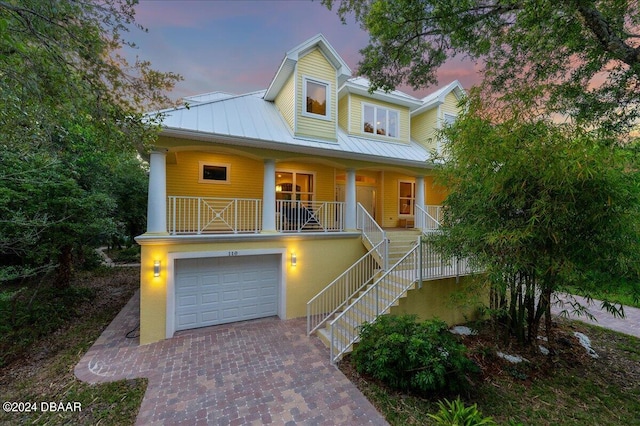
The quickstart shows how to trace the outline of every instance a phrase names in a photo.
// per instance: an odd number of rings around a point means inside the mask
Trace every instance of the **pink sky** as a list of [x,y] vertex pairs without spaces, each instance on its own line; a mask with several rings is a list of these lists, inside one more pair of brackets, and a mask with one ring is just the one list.
[[[324,35],[355,74],[360,57],[359,50],[366,46],[368,35],[352,19],[344,26],[334,11],[329,11],[317,1],[297,0],[272,1],[268,0],[204,1],[140,0],[136,16],[137,22],[148,29],[148,33],[133,30],[127,37],[138,45],[138,49],[128,54],[130,58],[137,56],[152,63],[156,70],[177,72],[185,78],[170,95],[174,98],[215,91],[224,91],[232,93],[244,93],[267,88],[287,51],[320,32]],[[468,61],[453,60],[441,69],[439,75],[439,85],[444,85],[457,78],[468,89],[480,79],[475,64]],[[422,96],[436,89],[434,87],[414,92],[409,87],[400,89],[416,96]]]

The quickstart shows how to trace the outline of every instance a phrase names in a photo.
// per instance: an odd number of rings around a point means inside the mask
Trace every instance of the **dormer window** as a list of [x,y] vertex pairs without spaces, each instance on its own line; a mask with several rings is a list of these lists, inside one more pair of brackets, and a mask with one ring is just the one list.
[[305,102],[303,114],[308,116],[317,118],[330,119],[330,83],[312,79],[310,79],[305,77],[303,81],[303,95]]
[[399,120],[399,111],[368,104],[363,104],[363,132],[383,136],[394,138],[398,138]]

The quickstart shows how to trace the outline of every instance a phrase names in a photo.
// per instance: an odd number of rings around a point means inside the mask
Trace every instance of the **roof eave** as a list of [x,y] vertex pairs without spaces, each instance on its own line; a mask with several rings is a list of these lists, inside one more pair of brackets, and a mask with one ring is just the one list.
[[313,155],[320,155],[333,158],[367,161],[378,163],[391,164],[397,166],[428,168],[427,157],[423,160],[412,160],[386,157],[361,153],[338,151],[316,147],[301,146],[287,143],[268,140],[240,137],[173,128],[165,127],[160,133],[161,136],[173,137],[184,139],[186,138],[199,141],[224,143],[232,145],[254,148],[269,149]]

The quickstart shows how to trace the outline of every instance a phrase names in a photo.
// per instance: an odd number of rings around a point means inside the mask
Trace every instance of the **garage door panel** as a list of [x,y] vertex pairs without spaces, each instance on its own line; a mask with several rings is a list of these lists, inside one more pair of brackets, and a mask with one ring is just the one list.
[[175,292],[176,308],[175,314],[177,330],[199,327],[277,315],[280,255],[266,255],[188,259],[178,259],[175,264],[176,276]]

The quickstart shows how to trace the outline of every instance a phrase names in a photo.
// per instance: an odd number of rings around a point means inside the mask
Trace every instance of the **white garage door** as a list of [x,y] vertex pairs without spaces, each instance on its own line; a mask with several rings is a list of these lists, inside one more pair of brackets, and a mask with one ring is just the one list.
[[277,315],[280,255],[261,255],[259,256],[247,256],[179,259],[175,260],[176,330],[181,330]]

